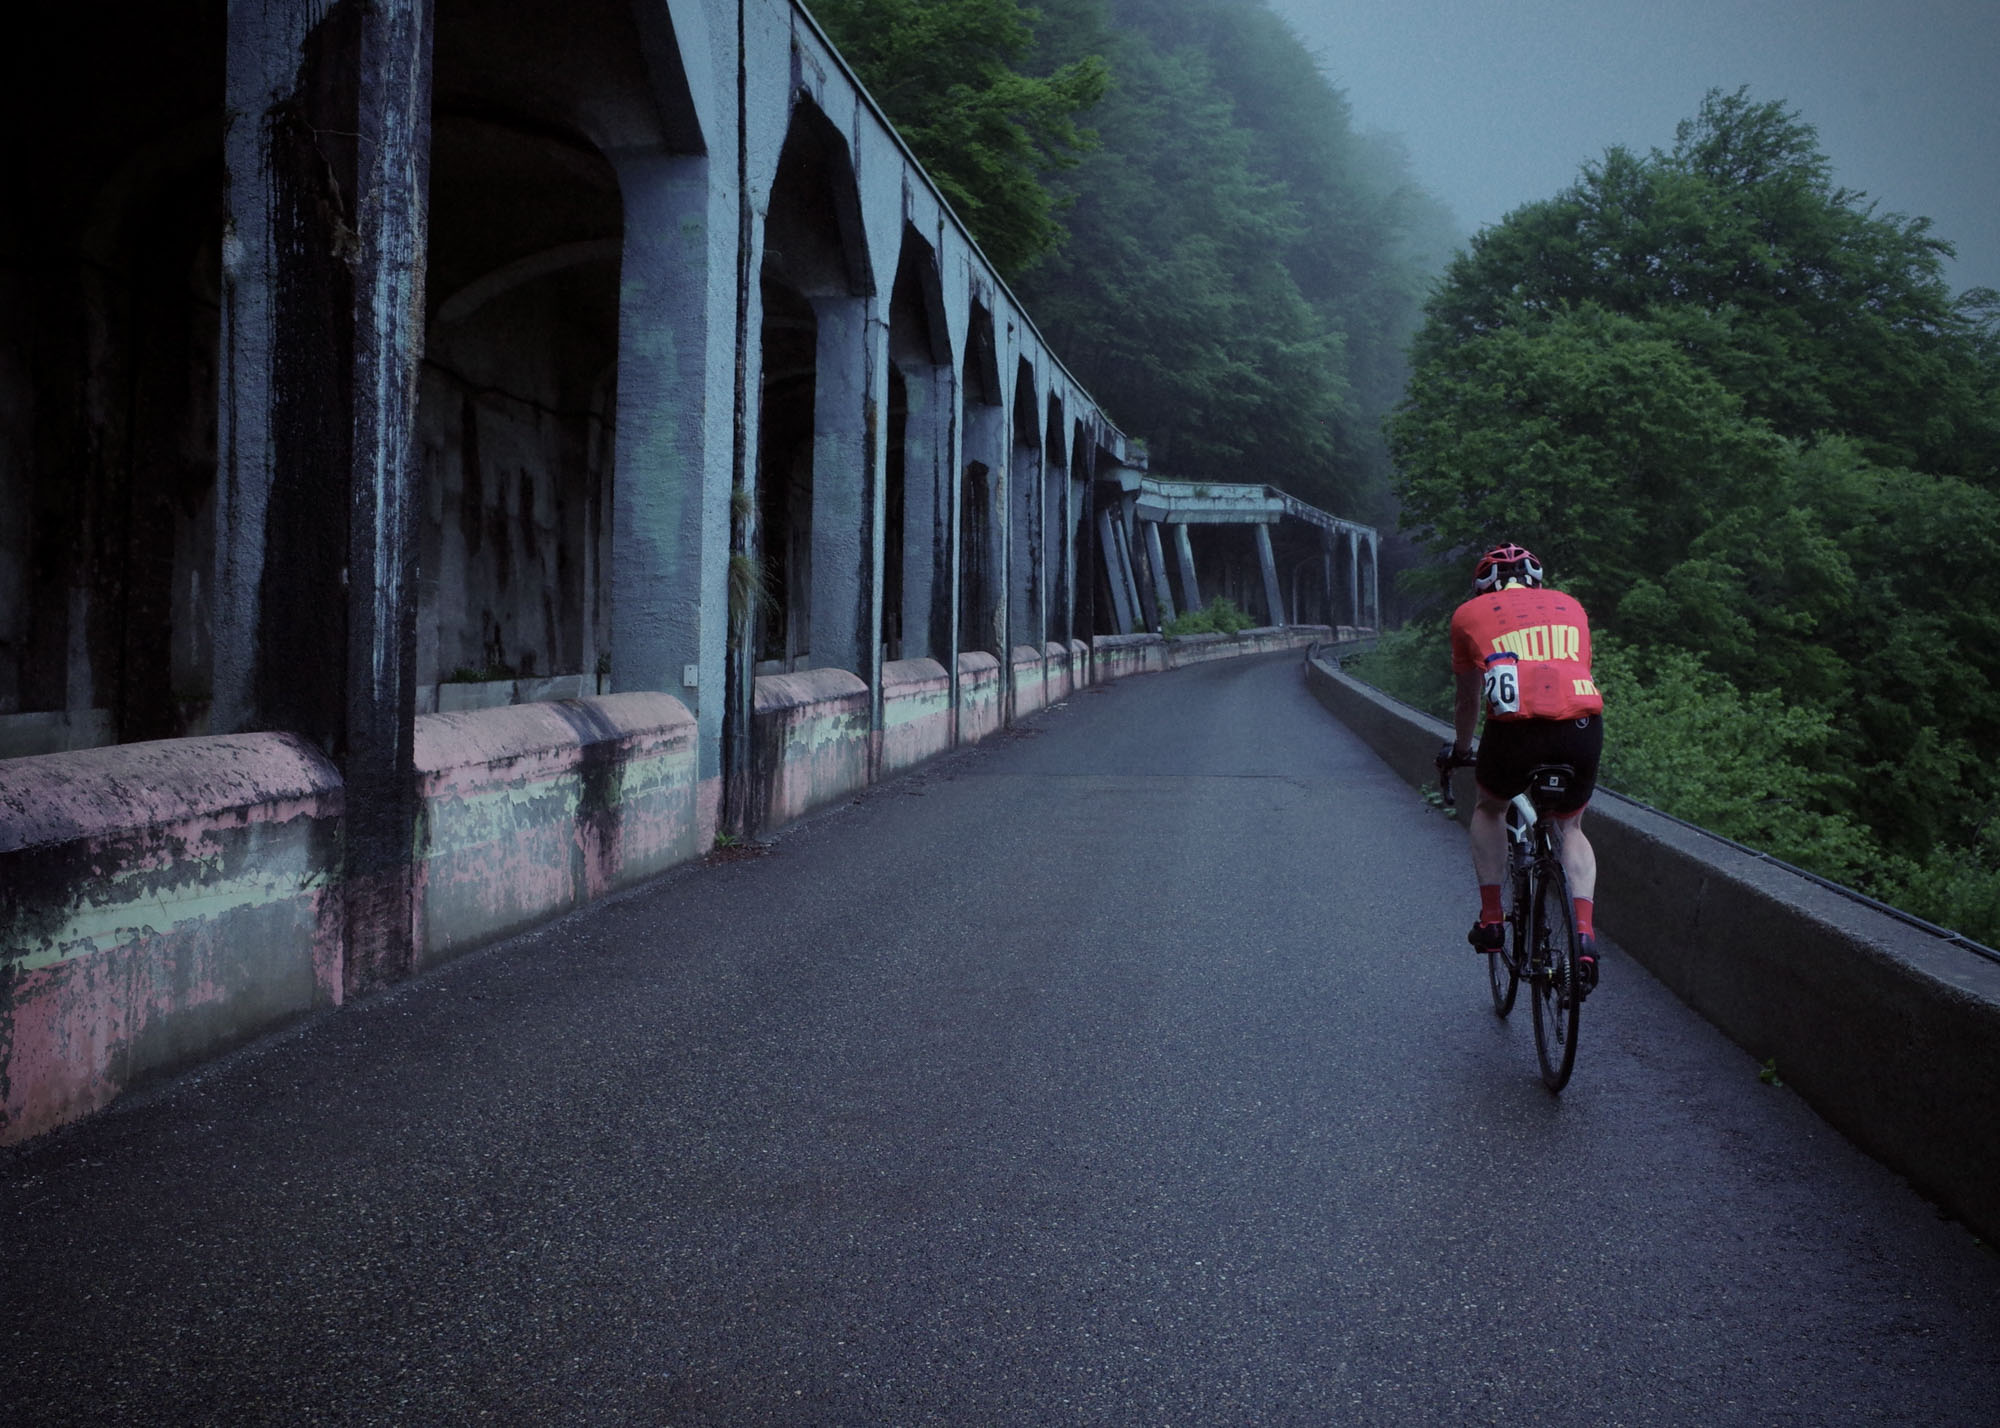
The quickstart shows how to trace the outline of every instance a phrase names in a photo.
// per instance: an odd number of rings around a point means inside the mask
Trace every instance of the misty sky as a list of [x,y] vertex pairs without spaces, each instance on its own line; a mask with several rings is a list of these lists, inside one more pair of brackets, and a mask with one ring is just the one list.
[[1640,152],[1672,146],[1676,123],[1695,114],[1706,89],[1748,86],[1753,100],[1781,99],[1816,128],[1839,185],[1866,191],[1881,211],[1928,216],[1960,255],[1946,273],[1954,288],[2000,285],[2000,0],[1415,0],[1273,0],[1351,103],[1356,127],[1401,135],[1417,179],[1451,208],[1468,234],[1527,201],[1552,196],[1614,143]]

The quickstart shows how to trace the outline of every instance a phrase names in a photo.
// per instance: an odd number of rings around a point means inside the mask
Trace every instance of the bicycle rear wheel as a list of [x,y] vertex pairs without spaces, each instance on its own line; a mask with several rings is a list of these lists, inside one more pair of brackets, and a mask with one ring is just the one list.
[[1509,891],[1506,944],[1498,951],[1488,954],[1489,985],[1495,1013],[1506,1018],[1515,1002],[1520,972],[1525,963],[1529,927],[1528,882],[1525,861],[1517,847],[1511,846],[1506,885]]
[[1529,972],[1536,1043],[1543,1081],[1551,1092],[1560,1092],[1572,1073],[1579,1027],[1578,953],[1573,910],[1566,877],[1558,863],[1544,864],[1535,883]]

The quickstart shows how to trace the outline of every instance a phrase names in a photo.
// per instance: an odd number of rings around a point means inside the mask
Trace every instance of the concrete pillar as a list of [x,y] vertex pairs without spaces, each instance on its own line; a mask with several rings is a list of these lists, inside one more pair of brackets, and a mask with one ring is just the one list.
[[903,572],[901,622],[904,658],[928,657],[955,668],[951,646],[952,589],[949,578],[955,546],[952,523],[953,478],[952,413],[955,396],[949,367],[911,368],[904,373],[908,407],[904,446]]
[[[1043,611],[1045,602],[1042,529],[1044,514],[1041,447],[1015,441],[1008,475],[1011,489],[1008,581],[1009,637],[1013,642],[1042,644],[1039,637],[1045,628]],[[1011,658],[1002,662],[1011,672]]]
[[1142,521],[1155,594],[1158,604],[1157,616],[1162,623],[1174,619],[1176,614],[1159,532],[1159,523],[1154,521]]
[[870,325],[863,298],[814,299],[818,328],[813,450],[813,474],[810,667],[846,669],[876,688],[873,607],[880,594],[874,567],[880,555],[875,531],[879,521],[880,451],[870,414],[886,408],[885,396],[872,390],[879,364],[870,361]]
[[1040,643],[1069,638],[1067,616],[1070,597],[1066,553],[1070,543],[1067,497],[1070,485],[1065,468],[1049,461],[1045,468],[1042,524],[1043,534],[1044,609]]
[[627,151],[615,157],[626,215],[621,270],[610,616],[611,688],[620,691],[660,690],[678,696],[696,715],[700,732],[699,773],[705,786],[718,777],[726,695],[727,602],[703,596],[724,589],[729,551],[732,368],[712,339],[714,320],[708,309],[710,198],[705,160],[656,152]]
[[[961,506],[961,561],[977,568],[962,574],[957,651],[985,650],[1003,656],[1007,649],[1005,573],[1007,510],[1004,413],[1000,407],[973,400],[964,405],[959,466],[965,488]],[[976,463],[984,472],[971,470]]]
[[1131,567],[1129,553],[1122,526],[1114,526],[1113,512],[1101,508],[1097,513],[1098,544],[1105,566],[1113,604],[1114,626],[1118,634],[1127,635],[1135,632],[1138,594]]
[[413,437],[416,382],[423,344],[431,32],[429,0],[390,0],[332,11],[309,0],[233,10],[229,21],[228,105],[243,118],[231,127],[223,287],[225,369],[221,379],[214,732],[280,728],[313,739],[339,763],[346,788],[342,881],[346,915],[345,983],[353,993],[410,970],[409,866],[414,832],[412,757],[415,646]]
[[1193,611],[1201,610],[1205,604],[1199,590],[1188,525],[1184,522],[1174,524],[1174,529],[1183,601],[1186,609]]
[[1281,588],[1278,579],[1268,525],[1260,523],[1255,526],[1255,537],[1266,604],[1267,623],[1274,626],[1287,623]]

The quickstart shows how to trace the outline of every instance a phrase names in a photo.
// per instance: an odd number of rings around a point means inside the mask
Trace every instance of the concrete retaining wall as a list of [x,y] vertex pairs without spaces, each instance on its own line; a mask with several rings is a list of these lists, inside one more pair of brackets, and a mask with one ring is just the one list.
[[340,1001],[342,928],[338,851],[343,786],[331,764],[290,736],[259,734],[153,742],[0,762],[0,1144],[23,1139],[90,1113],[127,1091],[278,1028],[296,1016]]
[[[1786,1083],[1857,1144],[1903,1174],[1989,1240],[2000,1241],[2000,965],[1945,935],[1917,926],[1766,859],[1613,794],[1600,793],[1590,806],[1589,833],[1600,864],[1599,926],[1622,948],[1758,1060],[1774,1059]],[[1406,780],[1419,788],[1435,781],[1434,756],[1449,727],[1313,660],[1306,667],[1313,693]],[[1471,775],[1460,771],[1459,798],[1469,807]]]
[[420,810],[413,885],[416,965],[426,967],[656,873],[702,852],[696,804],[695,719],[680,701],[663,693],[630,694],[419,717],[414,748]]

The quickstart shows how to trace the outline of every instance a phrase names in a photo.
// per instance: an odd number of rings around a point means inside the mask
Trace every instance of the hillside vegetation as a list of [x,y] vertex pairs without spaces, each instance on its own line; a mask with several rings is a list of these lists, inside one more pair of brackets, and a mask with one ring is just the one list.
[[1952,295],[1928,220],[1887,213],[1835,184],[1813,127],[1782,104],[1711,92],[1665,153],[1610,149],[1568,188],[1487,228],[1432,282],[1454,240],[1448,215],[1412,183],[1394,141],[1356,133],[1343,97],[1262,0],[916,0],[819,0],[816,11],[1072,368],[1165,474],[1268,480],[1344,515],[1405,528],[1435,563],[1406,572],[1395,604],[1423,610],[1357,672],[1443,714],[1450,706],[1444,627],[1476,550],[1506,538],[1532,546],[1592,612],[1607,708],[1606,785],[1982,939],[2000,944],[2000,606],[1992,585],[2000,540],[2000,298],[1987,289]]
[[1287,28],[1258,0],[1049,0],[1032,10],[1008,0],[817,0],[811,8],[1018,294],[1063,360],[1123,429],[1146,440],[1151,468],[1164,475],[1266,481],[1348,517],[1385,524],[1394,519],[1382,419],[1404,390],[1406,345],[1420,318],[1423,292],[1456,241],[1448,213],[1414,186],[1394,141],[1355,133],[1345,102]]
[[1611,150],[1571,187],[1483,232],[1448,270],[1415,343],[1409,396],[1390,426],[1404,520],[1441,562],[1424,575],[1434,608],[1390,642],[1366,674],[1431,708],[1445,707],[1444,628],[1476,549],[1503,538],[1529,545],[1593,614],[1606,707],[1605,784],[1991,943],[2000,942],[2000,845],[1993,752],[2000,729],[2000,608],[1993,581],[2000,539],[2000,305],[1991,291],[1950,294],[1928,220],[1878,213],[1863,196],[1836,187],[1812,127],[1782,105],[1716,92],[1680,128],[1672,152]]

